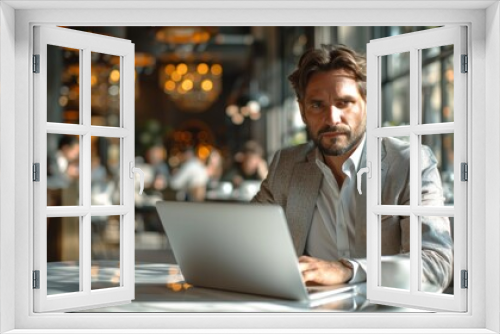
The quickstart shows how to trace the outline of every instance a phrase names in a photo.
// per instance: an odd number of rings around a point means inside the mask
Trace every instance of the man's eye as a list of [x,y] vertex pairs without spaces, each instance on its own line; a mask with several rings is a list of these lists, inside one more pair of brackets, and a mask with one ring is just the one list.
[[312,102],[310,105],[311,108],[321,108],[321,104],[322,106],[321,102]]
[[350,100],[341,100],[337,102],[337,107],[340,108],[344,108],[349,106],[354,102]]

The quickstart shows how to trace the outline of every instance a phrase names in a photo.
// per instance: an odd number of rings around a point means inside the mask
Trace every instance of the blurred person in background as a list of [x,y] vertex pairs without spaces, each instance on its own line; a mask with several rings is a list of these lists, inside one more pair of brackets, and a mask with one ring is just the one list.
[[206,162],[206,166],[208,177],[208,181],[207,188],[216,188],[223,174],[223,157],[217,149],[213,148],[207,158]]
[[[304,282],[308,284],[333,285],[346,282],[363,282],[366,278],[367,231],[366,226],[366,188],[361,196],[356,189],[356,173],[366,165],[366,58],[347,47],[324,45],[319,49],[308,50],[301,56],[297,69],[288,77],[296,93],[302,119],[312,140],[308,143],[281,150],[276,153],[269,169],[269,175],[252,201],[260,203],[278,204],[283,207],[297,254]],[[453,276],[453,242],[451,238],[449,220],[445,217],[421,217],[422,286],[425,291],[443,291],[449,284]],[[388,137],[381,140],[381,153],[382,183],[381,205],[410,205],[409,173],[410,143]],[[386,215],[381,218],[381,255],[401,255],[407,258],[410,250],[410,221],[408,217]],[[436,159],[428,147],[422,146],[422,172],[421,205],[442,206],[444,198]],[[397,270],[383,271],[382,284],[386,287],[384,279],[397,281],[399,275],[410,275],[401,265]]]
[[50,189],[56,189],[67,188],[73,182],[78,181],[79,173],[79,142],[77,136],[65,135],[60,138],[58,145],[58,149],[54,156],[49,159],[48,164],[48,172],[47,187]]
[[240,152],[235,155],[235,166],[226,173],[223,178],[224,180],[232,182],[233,186],[237,188],[245,181],[263,181],[267,175],[268,170],[266,161],[263,159],[264,152],[263,148],[255,141],[247,141]]
[[177,200],[197,201],[196,202],[205,200],[206,189],[209,177],[206,166],[204,164],[196,155],[192,147],[187,147],[182,149],[179,157],[181,165],[178,169],[173,172],[169,184],[171,188],[177,191]]
[[151,167],[152,177],[152,181],[150,187],[154,190],[158,192],[163,192],[167,188],[169,176],[170,175],[169,168],[167,164],[167,152],[164,146],[160,144],[156,144],[148,149],[145,155],[146,163]]

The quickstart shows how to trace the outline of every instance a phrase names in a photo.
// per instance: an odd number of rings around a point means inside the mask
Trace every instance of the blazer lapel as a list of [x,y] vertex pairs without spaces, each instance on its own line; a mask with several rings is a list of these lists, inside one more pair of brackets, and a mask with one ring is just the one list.
[[303,254],[315,207],[319,190],[323,176],[315,162],[315,149],[308,154],[307,161],[295,164],[289,189],[289,193],[285,211],[288,218],[288,224],[296,251],[299,256]]

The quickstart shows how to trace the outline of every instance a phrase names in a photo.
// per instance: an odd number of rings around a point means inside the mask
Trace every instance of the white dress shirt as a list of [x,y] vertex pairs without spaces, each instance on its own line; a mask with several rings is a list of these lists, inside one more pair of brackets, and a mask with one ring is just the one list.
[[195,187],[206,186],[208,179],[208,174],[206,168],[202,162],[198,158],[194,157],[188,160],[182,164],[178,171],[171,177],[170,184],[171,188],[175,190],[186,190]]
[[366,280],[366,274],[356,261],[352,260],[352,255],[355,254],[355,230],[356,204],[355,197],[357,174],[365,141],[365,136],[361,142],[351,156],[346,160],[342,166],[342,171],[346,176],[340,189],[331,170],[324,162],[322,154],[318,151],[316,163],[324,175],[320,188],[313,216],[312,223],[306,243],[306,253],[310,256],[322,259],[328,261],[337,261],[340,259],[346,259],[353,265],[353,277],[350,282],[357,282]]

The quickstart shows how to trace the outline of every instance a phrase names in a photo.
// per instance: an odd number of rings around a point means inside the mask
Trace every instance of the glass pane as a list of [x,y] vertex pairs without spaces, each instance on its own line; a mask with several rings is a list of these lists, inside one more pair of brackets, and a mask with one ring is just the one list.
[[380,286],[400,289],[409,290],[410,286],[410,264],[409,260],[410,244],[402,242],[394,242],[400,239],[405,235],[410,235],[410,216],[400,216],[384,215],[380,217],[381,221],[380,227],[381,229],[381,247],[380,252],[381,256],[380,269],[381,274],[380,281]]
[[80,65],[79,50],[51,45],[47,45],[47,121],[51,122],[75,124],[80,124],[79,112],[80,108],[80,85]]
[[397,126],[409,124],[410,118],[410,111],[409,107],[410,99],[410,85],[409,68],[410,52],[405,52],[381,57],[382,93],[382,112],[381,119],[383,127],[390,126]]
[[[453,235],[453,231],[454,221],[453,217],[426,216],[421,218],[422,234],[422,271],[421,276],[422,280],[421,287],[421,291],[437,293],[453,294],[453,250],[454,246]],[[432,250],[432,255],[426,254]],[[424,259],[432,259],[432,261]]]
[[91,139],[91,205],[120,205],[120,138],[115,138],[97,137],[93,136]]
[[79,195],[79,185],[80,173],[79,162],[80,140],[79,136],[52,134],[47,134],[47,206],[71,206],[80,204]]
[[120,285],[120,216],[93,216],[91,219],[91,290],[121,286]]
[[[379,203],[382,205],[410,205],[410,198],[409,187],[403,187],[395,182],[405,182],[409,184],[410,180],[410,141],[409,137],[386,137],[380,139],[381,159],[380,165],[381,187],[381,191]],[[394,175],[404,174],[405,178],[386,178],[387,174]],[[403,157],[407,157],[407,159],[401,159],[395,160],[394,156]],[[401,193],[400,189],[408,189],[405,193]],[[397,155],[391,154],[398,151]]]
[[454,77],[453,54],[453,45],[422,50],[422,124],[449,122],[454,122],[454,107],[453,103],[454,95]]
[[120,79],[121,75],[120,70],[120,57],[95,52],[91,52],[91,125],[106,126],[112,126],[116,127],[120,126]]
[[422,148],[421,157],[422,179],[421,184],[422,190],[421,205],[434,206],[439,206],[446,205],[453,206],[454,202],[454,134],[438,134],[436,135],[425,135],[421,137],[422,143]]
[[47,218],[47,294],[50,295],[63,293],[76,292],[80,291],[79,252],[80,244],[79,239],[80,221],[80,217],[59,217],[55,218]]

